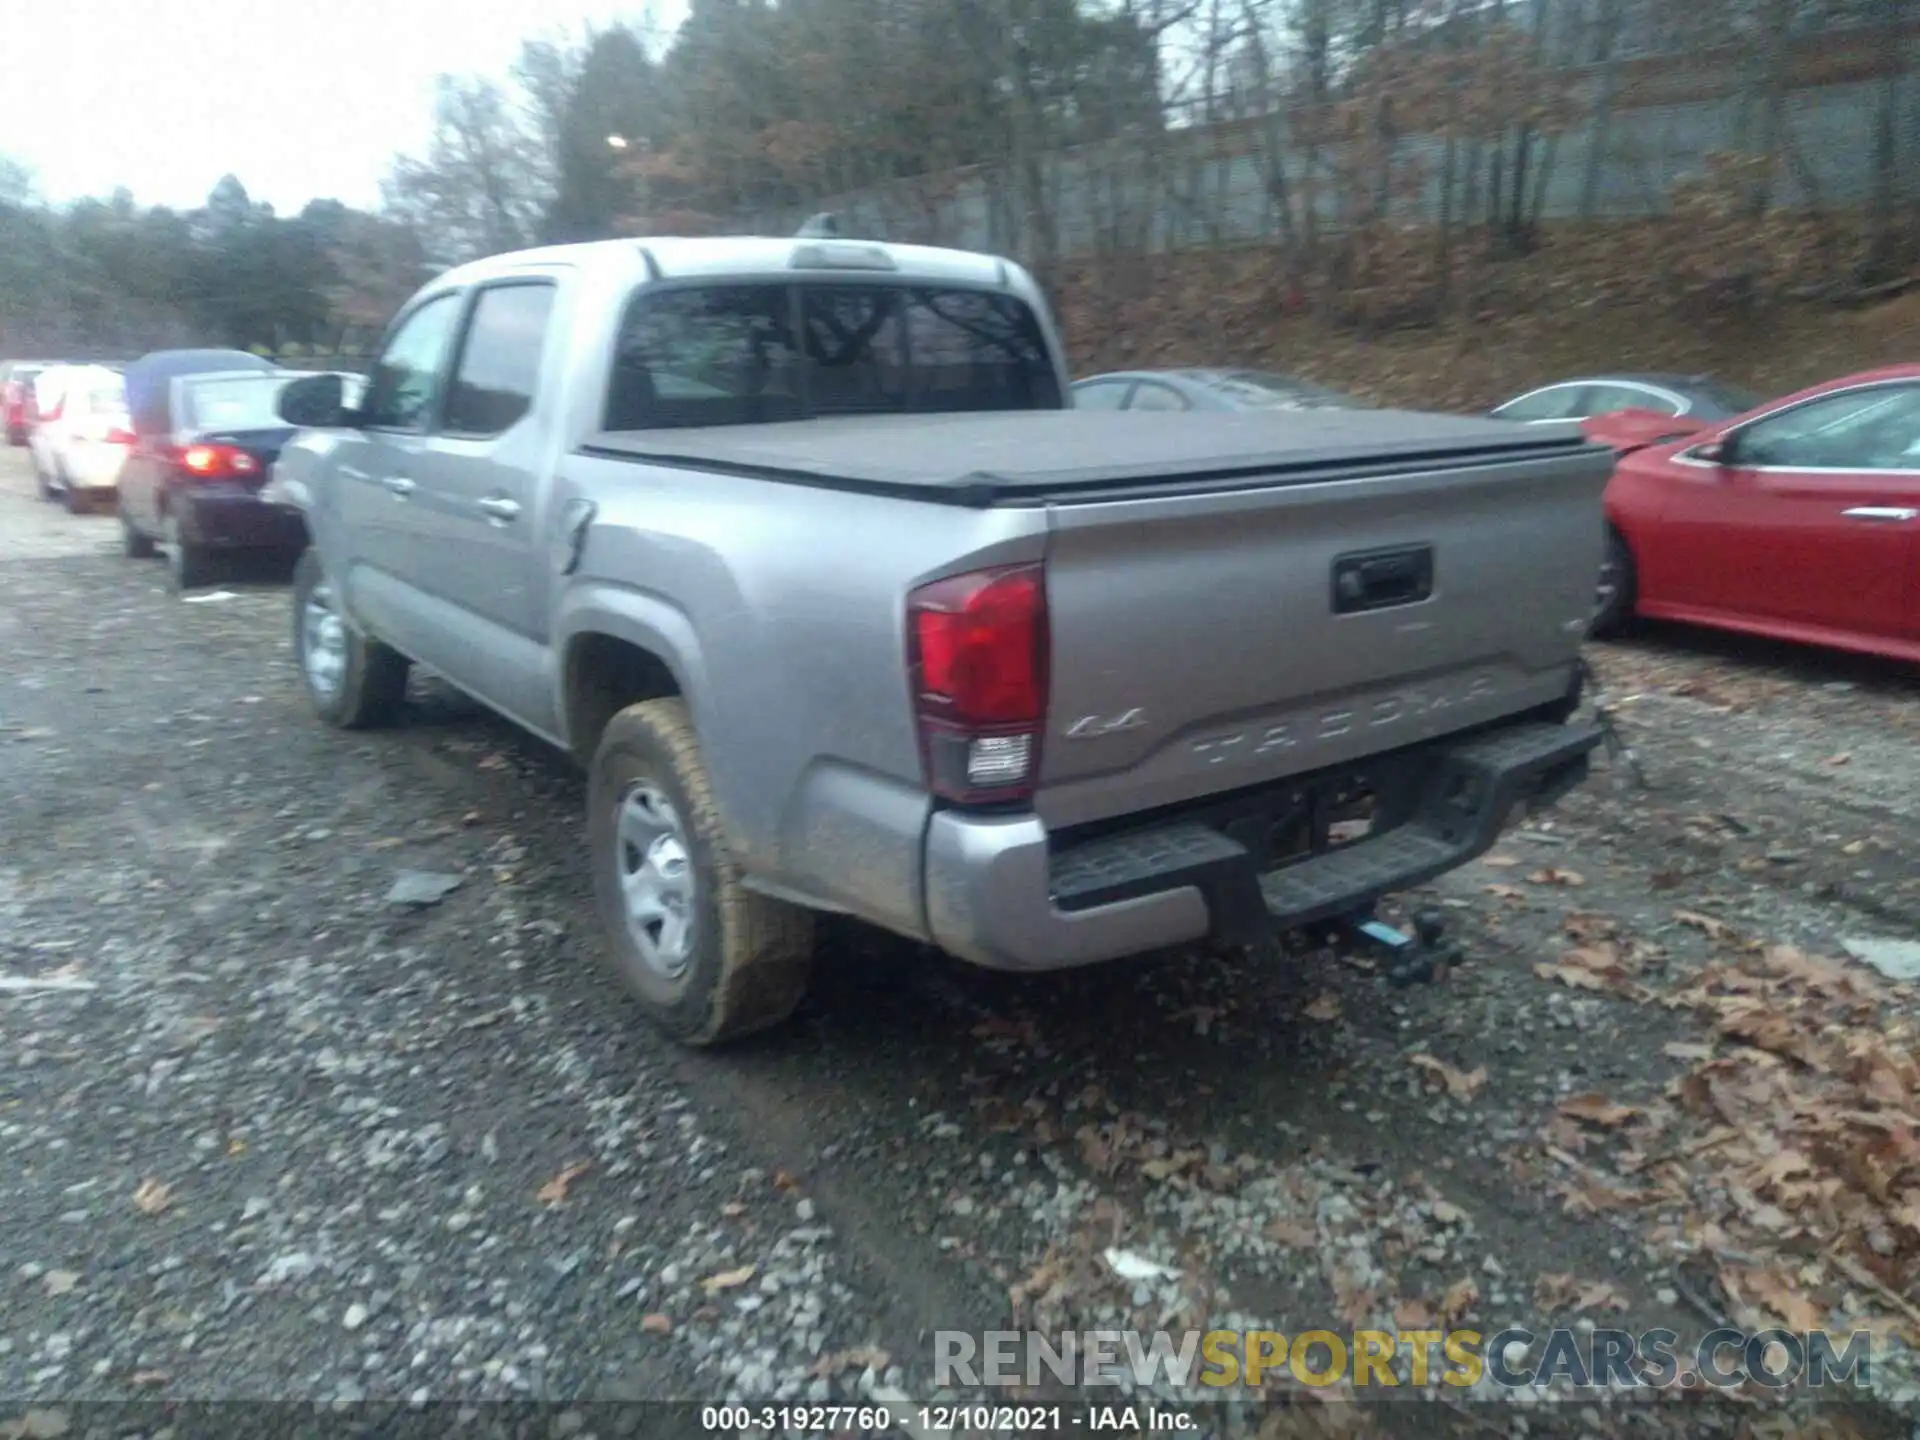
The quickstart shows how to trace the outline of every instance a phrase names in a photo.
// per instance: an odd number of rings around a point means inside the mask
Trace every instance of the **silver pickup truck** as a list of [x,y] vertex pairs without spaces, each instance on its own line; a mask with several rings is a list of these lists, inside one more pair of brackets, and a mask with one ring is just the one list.
[[313,542],[295,581],[294,638],[301,673],[322,718],[353,728],[394,720],[414,661],[579,759],[589,771],[588,833],[598,904],[618,969],[659,1025],[687,1043],[711,1043],[781,1021],[805,988],[814,911],[847,912],[987,967],[1065,968],[1210,937],[1244,945],[1305,924],[1363,913],[1382,894],[1428,880],[1486,850],[1520,805],[1549,803],[1582,780],[1599,731],[1573,722],[1610,459],[1570,431],[1384,410],[1220,415],[1075,411],[1047,306],[1019,267],[984,255],[826,239],[616,240],[504,255],[447,272],[396,317],[356,409],[329,375],[289,385],[280,413],[304,431],[281,452],[275,484],[305,511]]

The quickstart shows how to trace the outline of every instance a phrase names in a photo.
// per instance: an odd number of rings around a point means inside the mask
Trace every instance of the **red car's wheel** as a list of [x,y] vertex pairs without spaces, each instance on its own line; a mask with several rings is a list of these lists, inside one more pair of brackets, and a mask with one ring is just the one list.
[[1604,638],[1619,633],[1631,619],[1635,610],[1636,580],[1632,553],[1623,536],[1610,525],[1607,530],[1606,548],[1596,588],[1595,607],[1588,634],[1595,638]]

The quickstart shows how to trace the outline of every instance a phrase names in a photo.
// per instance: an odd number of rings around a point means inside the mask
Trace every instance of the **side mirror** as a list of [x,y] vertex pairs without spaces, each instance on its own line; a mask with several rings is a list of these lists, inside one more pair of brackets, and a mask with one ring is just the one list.
[[1727,466],[1732,460],[1730,441],[1714,441],[1697,447],[1689,452],[1691,457],[1718,466]]
[[355,412],[346,404],[343,378],[337,373],[321,373],[293,381],[280,390],[276,405],[277,414],[286,423],[301,428],[332,428],[349,424]]

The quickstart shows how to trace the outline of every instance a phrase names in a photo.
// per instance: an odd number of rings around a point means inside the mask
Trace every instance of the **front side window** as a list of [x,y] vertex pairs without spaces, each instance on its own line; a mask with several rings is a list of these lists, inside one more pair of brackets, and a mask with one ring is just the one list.
[[1571,418],[1585,412],[1576,408],[1583,386],[1565,385],[1550,388],[1520,397],[1492,412],[1495,417],[1518,422],[1531,422]]
[[1920,468],[1920,384],[1879,386],[1815,399],[1752,423],[1733,436],[1733,463],[1741,466],[1783,469],[1882,470]]
[[410,315],[394,334],[370,374],[362,418],[366,425],[379,428],[422,429],[436,394],[442,363],[460,307],[458,295],[448,294],[433,298]]
[[1059,408],[1063,402],[1047,348],[1034,315],[1016,298],[997,294],[905,285],[768,283],[706,286],[645,291],[631,305],[617,342],[605,423],[610,430],[757,423],[846,414]]
[[499,435],[523,418],[531,409],[556,290],[552,284],[515,283],[481,289],[469,321],[447,400],[444,427],[449,432],[482,436]]

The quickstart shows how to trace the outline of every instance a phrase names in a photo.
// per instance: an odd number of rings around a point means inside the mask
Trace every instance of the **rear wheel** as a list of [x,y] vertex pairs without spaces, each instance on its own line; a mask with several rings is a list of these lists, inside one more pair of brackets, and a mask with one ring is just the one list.
[[1619,634],[1633,618],[1636,602],[1636,579],[1633,556],[1623,536],[1610,525],[1607,530],[1606,546],[1596,590],[1594,611],[1588,634],[1595,639]]
[[805,992],[812,950],[813,922],[810,912],[748,890],[728,847],[691,720],[683,701],[673,697],[628,706],[610,720],[592,761],[589,779],[589,841],[597,905],[619,975],[659,1028],[683,1043],[705,1047],[763,1030],[787,1019]]
[[85,491],[76,487],[68,477],[63,484],[63,495],[65,508],[69,514],[78,515],[88,513],[91,509],[90,498]]
[[356,630],[339,607],[335,592],[314,550],[308,548],[295,565],[293,593],[293,645],[303,680],[316,710],[327,723],[343,729],[373,728],[394,723],[403,708],[409,667],[407,657]]
[[171,583],[176,590],[183,591],[204,586],[216,578],[218,553],[185,539],[178,515],[171,511],[163,518],[163,533]]

